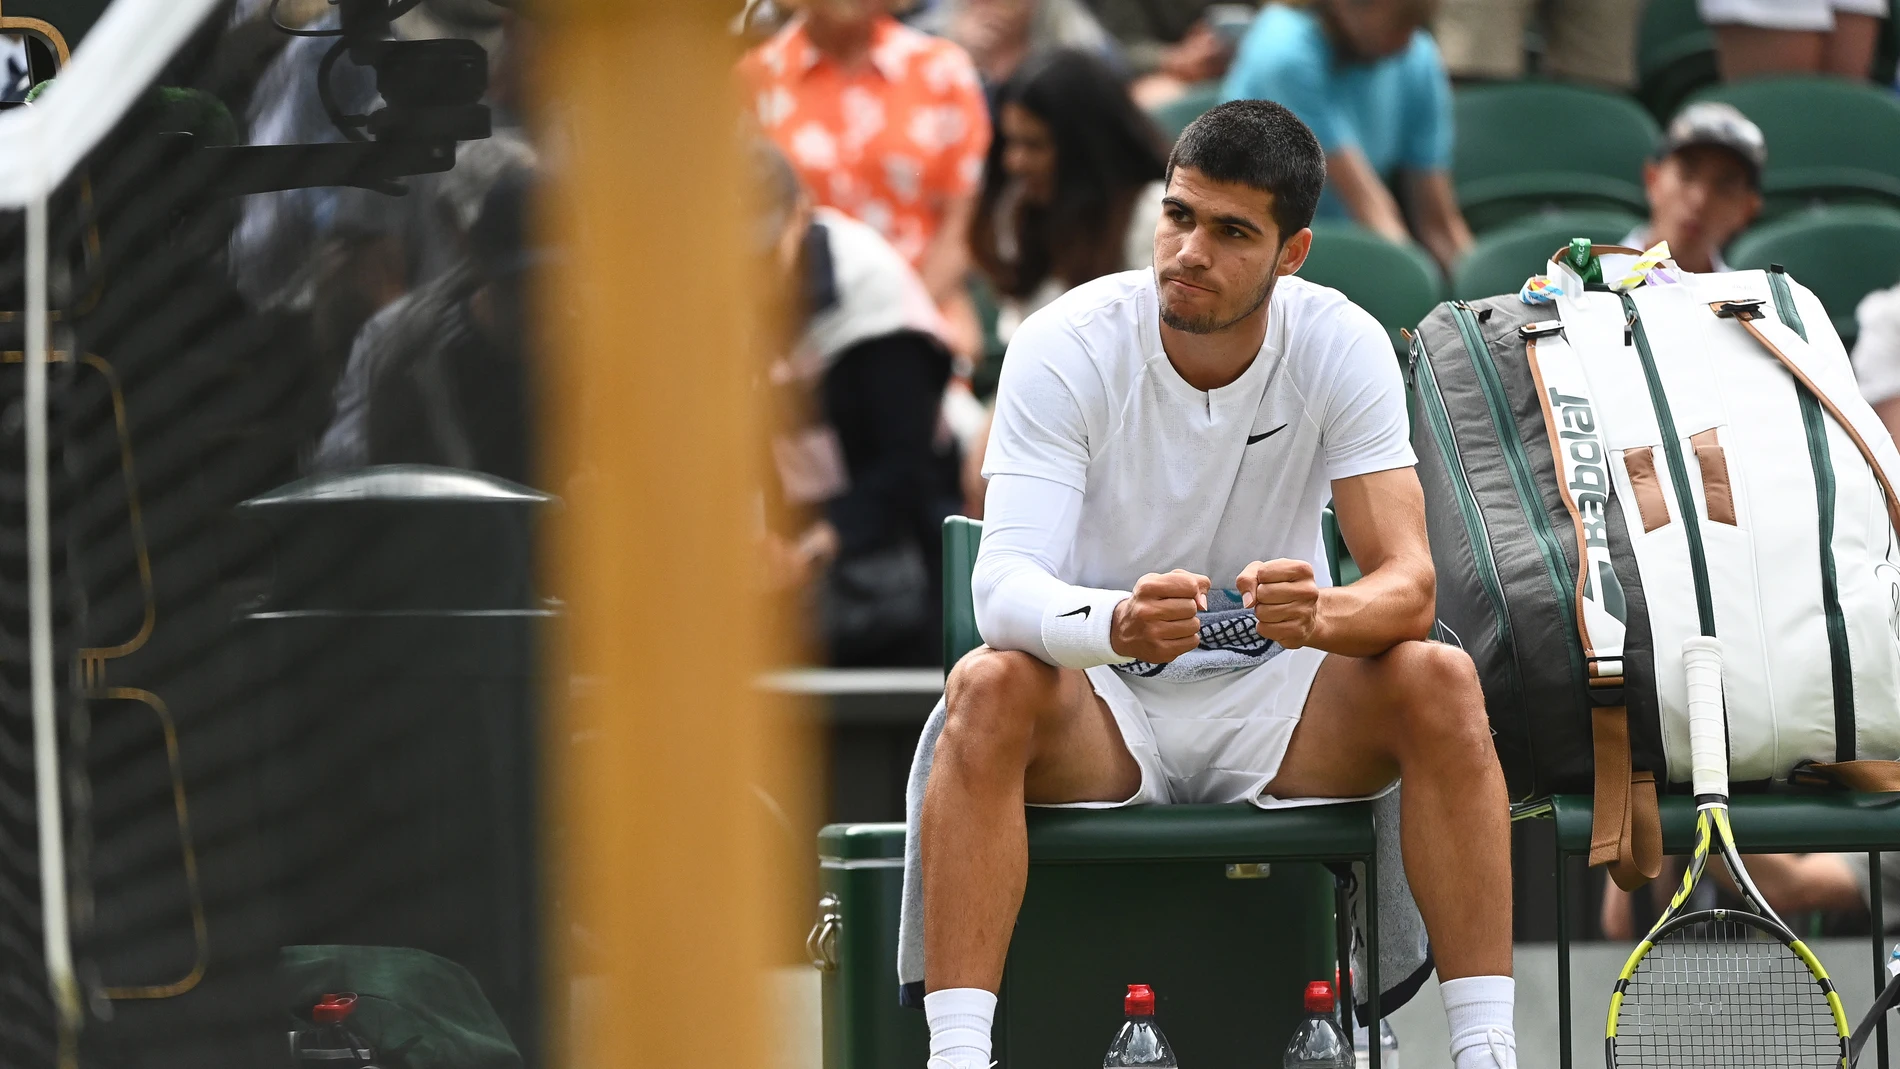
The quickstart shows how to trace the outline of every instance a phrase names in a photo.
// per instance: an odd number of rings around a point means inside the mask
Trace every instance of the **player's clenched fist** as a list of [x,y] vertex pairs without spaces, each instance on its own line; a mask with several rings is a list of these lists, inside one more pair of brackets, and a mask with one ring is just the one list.
[[1313,640],[1318,618],[1318,589],[1311,564],[1300,560],[1280,559],[1268,562],[1254,562],[1242,571],[1235,582],[1244,605],[1254,608],[1259,634],[1289,649],[1305,647]]
[[1200,623],[1196,612],[1206,608],[1210,580],[1205,576],[1178,569],[1164,574],[1151,573],[1141,577],[1134,586],[1131,597],[1119,603],[1114,612],[1111,634],[1111,647],[1117,654],[1156,664],[1170,662],[1199,644]]

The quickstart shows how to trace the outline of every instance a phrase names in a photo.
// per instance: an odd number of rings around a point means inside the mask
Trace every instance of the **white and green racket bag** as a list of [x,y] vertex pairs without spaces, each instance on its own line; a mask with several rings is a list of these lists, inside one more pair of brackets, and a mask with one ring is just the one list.
[[1640,259],[1634,249],[1592,249],[1604,284],[1555,258],[1533,304],[1518,295],[1442,305],[1420,325],[1410,354],[1414,431],[1438,581],[1439,638],[1460,644],[1476,662],[1513,797],[1595,791],[1592,863],[1606,863],[1625,887],[1654,875],[1660,852],[1655,793],[1689,783],[1691,768],[1682,650],[1685,639],[1712,635],[1722,642],[1731,780],[1739,784],[1814,776],[1859,789],[1900,789],[1900,643],[1900,503],[1893,494],[1900,452],[1857,388],[1848,357],[1819,300],[1779,269],[1696,275]]

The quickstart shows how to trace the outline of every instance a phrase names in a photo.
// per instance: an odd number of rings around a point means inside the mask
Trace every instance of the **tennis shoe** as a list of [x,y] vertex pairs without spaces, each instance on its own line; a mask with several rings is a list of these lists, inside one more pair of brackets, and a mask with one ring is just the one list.
[[[965,1069],[965,1067],[954,1062],[949,1058],[941,1056],[935,1056],[928,1060],[925,1069]],[[989,1064],[988,1069],[996,1069],[1001,1064],[993,1061]]]

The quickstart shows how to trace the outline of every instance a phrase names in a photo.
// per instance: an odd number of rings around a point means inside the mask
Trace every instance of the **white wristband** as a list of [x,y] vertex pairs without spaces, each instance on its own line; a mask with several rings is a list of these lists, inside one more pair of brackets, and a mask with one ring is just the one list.
[[1135,659],[1117,654],[1112,648],[1111,637],[1114,612],[1119,603],[1133,596],[1129,592],[1078,587],[1072,587],[1046,605],[1041,623],[1041,638],[1051,659],[1061,667],[1084,668],[1107,664],[1127,663]]

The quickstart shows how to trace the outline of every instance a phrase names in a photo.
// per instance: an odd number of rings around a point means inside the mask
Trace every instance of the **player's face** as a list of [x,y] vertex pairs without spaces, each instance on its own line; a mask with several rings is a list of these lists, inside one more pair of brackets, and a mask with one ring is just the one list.
[[1256,314],[1266,302],[1278,277],[1298,269],[1311,245],[1310,229],[1283,239],[1271,215],[1272,194],[1245,185],[1212,181],[1193,168],[1177,166],[1170,179],[1155,237],[1154,260],[1162,321],[1173,329],[1196,334],[1218,333]]

